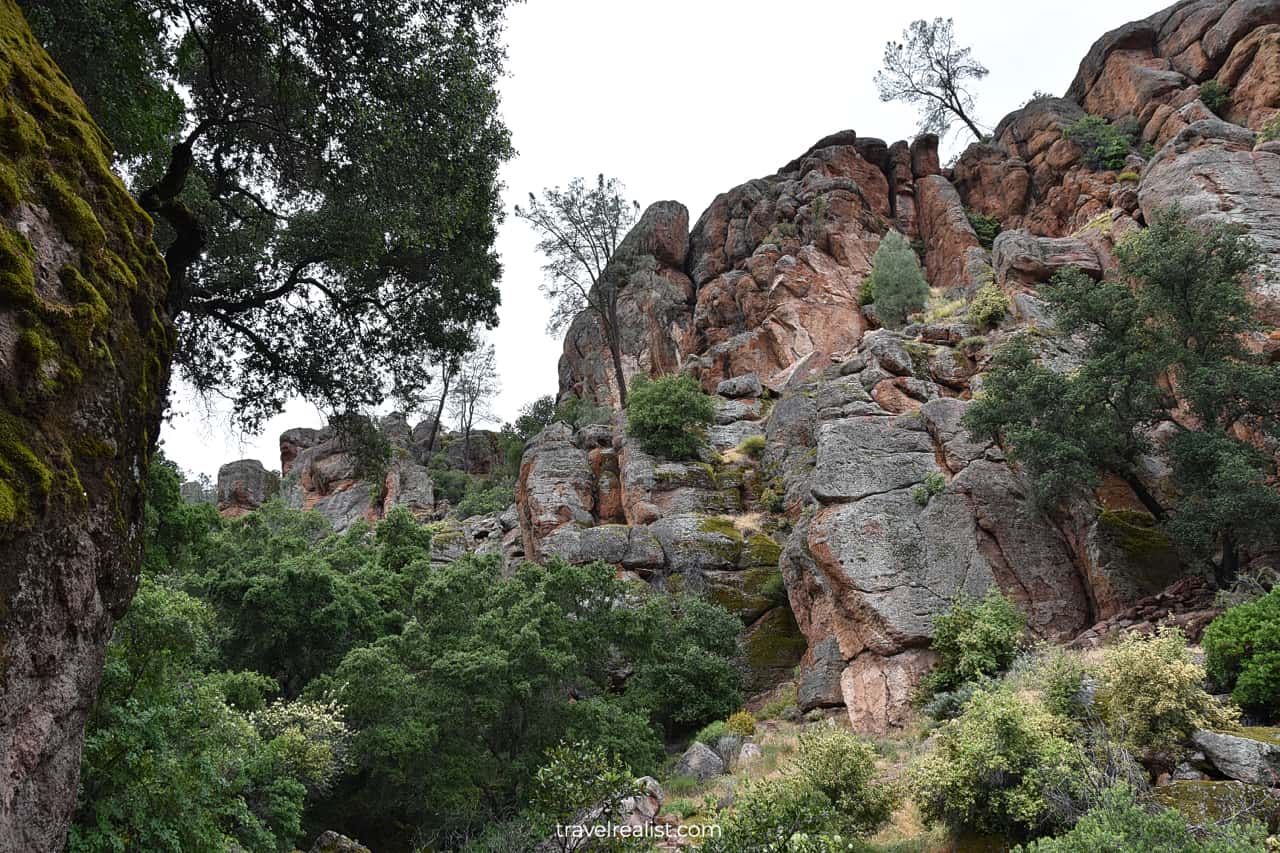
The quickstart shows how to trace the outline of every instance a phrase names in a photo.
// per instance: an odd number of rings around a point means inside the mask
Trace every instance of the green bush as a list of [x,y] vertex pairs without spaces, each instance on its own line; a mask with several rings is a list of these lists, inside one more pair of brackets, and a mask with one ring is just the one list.
[[794,761],[794,770],[799,778],[820,792],[830,803],[834,813],[829,816],[827,829],[847,835],[860,835],[874,832],[888,821],[896,804],[896,795],[890,786],[876,783],[876,764],[878,756],[874,746],[849,732],[832,726],[817,726],[799,734],[798,753]]
[[1003,319],[1007,313],[1009,305],[1008,300],[1001,288],[992,280],[984,283],[979,287],[968,309],[968,319],[970,323],[981,329],[991,326]]
[[1083,751],[1075,742],[1074,725],[1050,712],[1042,703],[1013,693],[1007,686],[977,687],[960,716],[943,724],[934,736],[935,748],[917,761],[909,771],[909,789],[922,815],[929,823],[942,823],[953,829],[1016,836],[1040,829],[1053,819],[1047,791],[1079,776],[1087,762]]
[[736,791],[732,810],[719,816],[720,835],[707,840],[700,850],[704,853],[791,853],[796,849],[793,836],[821,832],[830,813],[831,803],[818,791],[798,778],[790,777],[749,782]]
[[1119,173],[1116,177],[1117,182],[1124,183],[1138,183],[1140,180],[1140,175],[1137,171],[1128,170]]
[[702,727],[697,733],[695,737],[695,741],[714,747],[718,742],[720,738],[731,733],[727,724],[724,720],[716,720]]
[[1102,802],[1079,820],[1071,830],[1058,837],[1039,840],[1017,849],[1026,853],[1177,853],[1264,853],[1267,849],[1265,827],[1258,823],[1207,823],[1193,830],[1185,816],[1176,810],[1165,808],[1152,809],[1137,799],[1132,788],[1127,785],[1118,785],[1103,793]]
[[1088,673],[1086,665],[1080,657],[1060,647],[1046,643],[1037,647],[1032,653],[1019,657],[1011,668],[1010,679],[1013,683],[1038,693],[1050,711],[1061,716],[1073,719],[1082,719],[1087,713],[1085,684]]
[[798,692],[794,683],[780,687],[774,697],[767,701],[756,715],[758,720],[771,720],[782,716],[790,709],[796,707],[798,698]]
[[763,490],[760,495],[760,504],[767,512],[779,513],[785,510],[785,498],[781,493],[770,487]]
[[455,505],[461,502],[471,484],[471,477],[460,470],[445,468],[431,469],[430,473],[433,483],[434,493],[437,500],[444,499]]
[[874,302],[878,314],[885,326],[901,326],[906,320],[908,314],[922,310],[929,295],[929,287],[920,266],[919,259],[904,236],[895,231],[890,231],[884,236],[872,259],[872,270],[863,283],[862,300],[864,304]]
[[477,515],[502,512],[514,503],[514,491],[509,485],[497,484],[485,486],[481,480],[469,483],[464,496],[456,505],[456,513],[458,517],[464,519]]
[[948,612],[935,618],[932,648],[939,656],[939,664],[926,680],[926,689],[932,692],[955,689],[964,683],[997,675],[1008,668],[1016,656],[1026,618],[998,591],[992,591],[984,600],[976,601],[964,596],[957,597]]
[[696,814],[700,811],[700,806],[692,800],[685,798],[679,798],[671,800],[664,804],[664,811],[678,816],[682,821]]
[[696,456],[704,441],[704,428],[714,420],[714,405],[710,397],[704,393],[694,379],[686,375],[668,375],[651,381],[641,376],[634,379],[627,400],[628,434],[638,440],[647,452],[669,459],[688,459]]
[[1232,714],[1204,690],[1205,670],[1192,659],[1182,631],[1163,627],[1156,635],[1127,634],[1118,645],[1107,649],[1098,668],[1095,702],[1101,717],[1124,744],[1135,751],[1177,749],[1197,729],[1229,726],[1235,723]]
[[1200,100],[1211,112],[1221,117],[1229,107],[1231,100],[1229,90],[1225,85],[1214,78],[1200,85],[1199,96]]
[[1280,587],[1263,596],[1231,608],[1212,621],[1201,640],[1205,651],[1205,665],[1208,675],[1222,689],[1231,691],[1233,700],[1252,714],[1274,719],[1280,710]]
[[744,710],[740,710],[731,715],[726,722],[726,726],[729,733],[748,737],[754,734],[756,725],[756,720],[750,711]]
[[933,497],[942,493],[946,485],[945,477],[941,472],[931,471],[926,476],[923,482],[912,490],[912,497],[919,506],[926,506]]
[[978,238],[980,245],[988,249],[992,248],[995,239],[1002,230],[1001,222],[997,218],[975,211],[966,209],[966,215]]
[[1110,123],[1100,116],[1086,115],[1064,128],[1062,133],[1063,137],[1079,145],[1083,150],[1085,163],[1093,170],[1112,169],[1121,169],[1133,143],[1135,133],[1127,127]]
[[753,435],[747,437],[737,446],[736,450],[743,455],[753,459],[757,458],[762,454],[766,447],[766,440],[764,435]]

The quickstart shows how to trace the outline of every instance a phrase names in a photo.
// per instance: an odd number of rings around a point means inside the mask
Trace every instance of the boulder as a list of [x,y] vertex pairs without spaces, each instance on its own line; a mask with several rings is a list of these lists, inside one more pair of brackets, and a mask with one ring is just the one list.
[[732,398],[758,398],[764,393],[758,375],[753,372],[723,380],[717,385],[715,393],[721,396]]
[[940,175],[934,175],[917,180],[917,198],[920,234],[926,245],[925,262],[925,274],[930,285],[937,288],[974,290],[981,282],[981,270],[986,264],[986,256],[968,219],[959,195],[950,181]]
[[724,773],[726,768],[724,760],[710,747],[700,742],[695,741],[683,754],[677,763],[673,771],[675,776],[689,776],[695,778],[701,783]]
[[369,848],[350,838],[334,831],[329,830],[320,834],[310,849],[309,853],[371,853]]
[[1033,286],[1038,283],[1048,281],[1057,270],[1074,266],[1096,278],[1102,278],[1103,264],[1095,249],[1083,240],[1075,237],[1052,238],[1035,236],[1024,230],[1016,229],[1002,232],[996,237],[993,248],[993,264],[997,282],[1002,286],[1016,285]]
[[1280,787],[1280,729],[1245,729],[1238,732],[1229,733],[1206,730],[1198,730],[1193,734],[1192,741],[1217,771],[1228,778],[1249,784],[1262,785],[1273,788]]
[[595,489],[587,453],[575,444],[573,431],[567,424],[557,422],[545,428],[529,442],[523,455],[517,485],[517,502],[525,553],[530,559],[541,560],[544,556],[542,541],[564,526],[592,525],[594,521]]

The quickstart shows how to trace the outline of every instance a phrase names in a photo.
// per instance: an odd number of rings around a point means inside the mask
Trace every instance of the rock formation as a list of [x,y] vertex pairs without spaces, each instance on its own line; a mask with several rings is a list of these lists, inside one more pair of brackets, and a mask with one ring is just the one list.
[[77,791],[84,726],[98,688],[106,643],[134,593],[141,554],[143,484],[159,423],[173,342],[166,306],[167,274],[151,238],[151,223],[109,169],[110,147],[63,76],[31,34],[13,0],[0,0],[0,74],[6,82],[0,95],[0,381],[0,729],[0,852],[62,850]]
[[[703,589],[744,618],[743,646],[753,686],[784,675],[790,657],[803,651],[800,696],[804,708],[844,706],[859,730],[881,732],[902,721],[912,691],[931,665],[932,619],[957,597],[999,588],[1027,614],[1030,630],[1039,637],[1088,645],[1108,627],[1160,620],[1159,606],[1184,607],[1181,623],[1196,630],[1213,610],[1193,585],[1160,592],[1186,572],[1170,546],[1134,547],[1132,515],[1142,507],[1125,485],[1111,482],[1050,514],[1033,503],[1027,482],[996,446],[969,438],[959,421],[995,349],[1017,330],[1051,325],[1036,287],[1070,265],[1098,278],[1114,265],[1114,243],[1175,201],[1199,218],[1244,224],[1275,266],[1280,259],[1280,145],[1257,144],[1257,133],[1280,105],[1280,2],[1187,0],[1103,36],[1086,56],[1066,98],[1039,98],[1001,120],[990,140],[970,146],[949,170],[939,168],[936,137],[889,144],[845,130],[827,137],[774,173],[718,195],[683,240],[684,208],[665,201],[648,210],[626,240],[653,252],[656,272],[623,288],[623,357],[630,373],[688,372],[717,397],[709,451],[698,464],[652,459],[626,434],[624,417],[579,431],[555,424],[529,445],[520,474],[518,514],[525,552],[534,558],[603,559],[654,583]],[[899,331],[878,329],[874,308],[860,308],[860,289],[881,236],[892,227],[917,240],[928,280],[949,308]],[[609,407],[617,397],[597,323],[584,314],[570,328],[560,366],[560,390]],[[1122,171],[1093,170],[1062,129],[1088,113],[1136,126],[1146,152],[1131,154]],[[1010,301],[1008,316],[987,333],[968,322],[962,305],[986,282],[994,282]],[[1034,336],[1043,362],[1062,370],[1075,365],[1076,342],[1042,333]],[[1229,91],[1230,105],[1217,117],[1199,100],[1199,85],[1216,77]],[[1266,323],[1280,319],[1280,290],[1262,280],[1253,289]],[[967,216],[970,211],[997,218],[1004,231],[984,250]],[[1146,488],[1161,493],[1168,471],[1157,456],[1146,461]],[[764,456],[749,461],[733,449],[753,434],[766,437]],[[751,659],[752,637],[765,634],[772,659]],[[768,585],[777,572],[785,579],[786,602],[769,597]]]
[[[1115,241],[1143,228],[1156,211],[1177,201],[1197,219],[1243,224],[1280,270],[1280,143],[1258,143],[1258,133],[1280,106],[1280,0],[1186,0],[1107,34],[1091,48],[1065,98],[1038,98],[1001,120],[990,139],[972,145],[943,170],[933,135],[890,144],[846,130],[826,136],[781,169],[721,193],[690,228],[688,210],[672,200],[652,204],[624,240],[618,315],[624,374],[687,373],[714,397],[715,416],[703,458],[680,463],[654,458],[628,435],[623,412],[579,428],[553,423],[528,444],[520,467],[515,508],[498,515],[459,523],[435,538],[440,560],[474,549],[514,559],[604,560],[638,581],[702,592],[740,616],[742,664],[753,692],[792,677],[798,662],[801,707],[845,709],[857,730],[881,733],[903,722],[914,688],[932,665],[933,619],[957,598],[999,589],[1019,606],[1034,636],[1089,647],[1108,631],[1172,621],[1196,633],[1214,612],[1209,589],[1187,571],[1128,486],[1111,480],[1049,512],[1033,502],[1028,482],[996,445],[969,437],[960,420],[997,348],[1015,334],[1026,334],[1044,364],[1066,371],[1078,364],[1079,342],[1056,334],[1037,288],[1066,266],[1099,278],[1115,266]],[[426,478],[421,442],[430,427],[391,419],[381,425],[396,451],[384,483],[363,482],[346,447],[327,431],[293,430],[281,437],[282,495],[292,505],[319,509],[340,528],[403,502],[426,519],[443,515]],[[874,305],[862,306],[862,287],[881,237],[893,228],[914,240],[935,296],[930,311],[902,330],[880,328]],[[559,368],[559,390],[612,412],[620,395],[599,319],[587,312],[570,324]],[[1088,113],[1135,127],[1139,144],[1120,170],[1095,170],[1063,129]],[[970,321],[966,305],[993,285],[1008,301],[1007,315],[985,328]],[[257,469],[228,471],[227,514],[259,500]],[[1280,321],[1280,290],[1261,279],[1252,292],[1266,323]],[[1168,466],[1157,454],[1142,461],[1144,488],[1167,494]],[[1200,99],[1200,86],[1212,78],[1226,87],[1230,102],[1215,116]],[[987,249],[970,221],[973,212],[998,219],[1002,231]],[[1256,334],[1255,350],[1276,356],[1280,334],[1269,328]],[[448,441],[443,453],[456,467],[486,464],[460,459]]]

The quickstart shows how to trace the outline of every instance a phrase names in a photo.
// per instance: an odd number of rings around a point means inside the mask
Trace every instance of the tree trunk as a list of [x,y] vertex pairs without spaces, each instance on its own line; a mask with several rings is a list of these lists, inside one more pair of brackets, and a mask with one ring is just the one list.
[[1234,584],[1238,577],[1239,571],[1239,547],[1232,532],[1229,528],[1221,535],[1221,547],[1222,551],[1220,563],[1215,568],[1215,583],[1219,589],[1228,589]]
[[621,356],[621,342],[617,322],[617,298],[616,293],[608,302],[608,315],[604,325],[612,359],[616,382],[618,387],[618,400],[620,408],[625,409],[627,401],[627,388]]
[[[0,162],[19,176],[20,204],[2,204],[0,242],[8,278],[0,308],[0,853],[62,850],[76,798],[85,723],[97,693],[107,641],[134,594],[141,557],[144,479],[158,429],[174,345],[166,308],[168,282],[164,263],[151,240],[151,222],[106,167],[111,152],[80,101],[31,34],[13,0],[0,0],[0,67],[9,83],[0,93],[5,113],[41,130],[0,149]],[[32,190],[57,179],[79,199],[59,204]],[[29,248],[16,237],[20,230],[30,242]]]
[[425,456],[426,460],[424,464],[429,466],[431,453],[434,449],[434,444],[439,430],[440,422],[447,399],[449,387],[452,377],[452,370],[443,374],[441,391],[439,401],[429,436]]

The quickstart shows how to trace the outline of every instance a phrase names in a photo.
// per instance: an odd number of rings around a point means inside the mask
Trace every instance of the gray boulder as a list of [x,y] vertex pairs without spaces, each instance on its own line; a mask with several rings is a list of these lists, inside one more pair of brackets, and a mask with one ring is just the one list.
[[725,763],[715,750],[700,742],[694,742],[684,753],[675,767],[675,776],[691,776],[702,782],[725,773]]
[[1199,730],[1194,733],[1192,740],[1196,747],[1202,751],[1209,762],[1226,777],[1246,783],[1275,787],[1280,786],[1280,729],[1252,729],[1233,733]]
[[758,375],[754,372],[723,380],[717,385],[716,393],[721,396],[732,398],[759,398],[764,392]]

